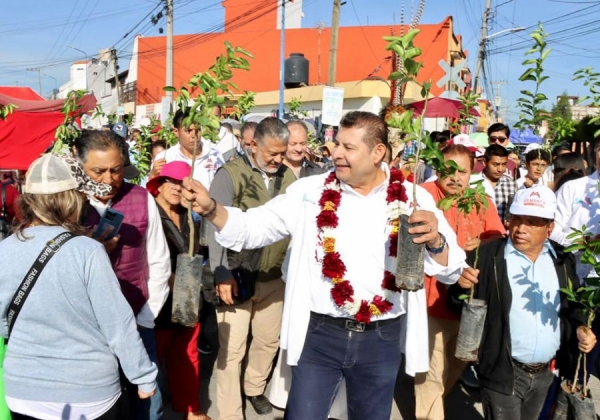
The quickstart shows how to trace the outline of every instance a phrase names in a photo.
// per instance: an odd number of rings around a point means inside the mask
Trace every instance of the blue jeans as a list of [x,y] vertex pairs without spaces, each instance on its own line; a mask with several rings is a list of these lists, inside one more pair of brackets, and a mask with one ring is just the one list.
[[[129,383],[127,385],[128,390],[131,418],[137,420],[162,420],[163,416],[163,412],[162,395],[158,386],[155,395],[147,399],[139,399],[137,392],[137,386]],[[138,331],[143,342],[145,348],[151,361],[158,365],[158,360],[156,339],[154,329],[138,327]]]
[[503,394],[484,387],[482,389],[482,400],[485,419],[494,420],[525,420],[538,419],[543,408],[547,396],[554,379],[553,373],[548,369],[538,373],[530,374],[524,371],[519,367],[514,364],[514,391],[512,395]]
[[402,355],[400,342],[401,330],[401,318],[388,322],[382,327],[362,332],[349,331],[342,327],[328,323],[319,315],[312,314],[304,346],[298,365],[292,367],[292,383],[286,410],[286,419],[291,420],[326,420],[342,379],[346,380],[349,420],[390,420],[396,378],[398,373]]

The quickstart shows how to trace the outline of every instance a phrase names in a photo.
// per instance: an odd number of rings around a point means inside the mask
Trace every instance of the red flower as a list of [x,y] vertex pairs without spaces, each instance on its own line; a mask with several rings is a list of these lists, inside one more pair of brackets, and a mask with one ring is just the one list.
[[372,304],[376,306],[381,313],[384,314],[388,312],[392,309],[393,305],[392,303],[377,295],[373,299]]
[[381,286],[383,289],[388,290],[394,292],[401,292],[401,288],[400,290],[396,285],[395,280],[395,275],[392,273],[386,270],[385,272],[384,270],[384,278],[382,283]]
[[393,167],[390,171],[390,181],[388,182],[398,182],[402,183],[404,181],[404,177],[401,171],[398,170],[394,168]]
[[389,238],[389,253],[390,257],[397,257],[398,249],[398,243],[399,235],[396,231],[395,233],[390,233]]
[[361,305],[356,315],[355,316],[355,320],[358,322],[362,322],[366,324],[370,324],[371,320],[371,312],[370,314],[369,304],[366,300],[362,300]]
[[332,279],[337,278],[343,278],[346,273],[346,268],[338,252],[331,253],[326,253],[323,259],[322,266],[322,273],[324,276]]
[[386,200],[388,204],[394,201],[395,200],[401,200],[401,197],[404,192],[405,195],[405,190],[404,186],[400,183],[395,182],[397,183],[390,183],[387,190],[387,195]]
[[339,191],[331,190],[325,189],[327,190],[324,190],[319,201],[319,204],[321,207],[324,206],[327,201],[329,201],[333,202],[336,206],[336,207],[340,205],[341,199],[341,194]]
[[335,171],[334,171],[330,173],[327,178],[325,184],[329,184],[335,180],[337,180],[336,176]]
[[338,226],[338,216],[334,211],[324,210],[316,217],[317,223],[317,228],[322,229],[325,227],[330,227],[334,228]]
[[346,301],[350,302],[354,302],[353,296],[354,292],[353,288],[349,281],[345,280],[341,282],[334,285],[331,290],[331,296],[337,306],[343,306],[346,302]]

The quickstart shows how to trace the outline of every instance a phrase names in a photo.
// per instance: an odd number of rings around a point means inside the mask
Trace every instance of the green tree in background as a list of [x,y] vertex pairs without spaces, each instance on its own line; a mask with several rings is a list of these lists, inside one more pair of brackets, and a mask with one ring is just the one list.
[[576,123],[572,118],[571,106],[567,92],[565,91],[558,99],[556,104],[552,108],[549,123],[549,130],[548,135],[554,145],[564,142],[571,142],[576,130]]

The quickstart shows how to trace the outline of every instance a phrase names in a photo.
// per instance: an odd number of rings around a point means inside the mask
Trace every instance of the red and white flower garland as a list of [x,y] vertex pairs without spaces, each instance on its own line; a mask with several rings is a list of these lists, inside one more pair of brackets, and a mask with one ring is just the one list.
[[385,259],[385,267],[382,285],[382,294],[374,296],[370,301],[364,300],[356,301],[354,294],[354,290],[349,280],[344,279],[346,272],[346,267],[340,255],[336,250],[335,230],[339,221],[337,213],[342,197],[340,183],[333,171],[327,178],[319,203],[321,211],[317,218],[317,226],[319,230],[319,237],[323,237],[323,245],[324,257],[322,263],[322,275],[332,281],[331,297],[340,310],[357,321],[370,324],[372,317],[382,316],[392,310],[392,296],[401,291],[395,284],[395,277],[394,273],[396,265],[397,249],[399,229],[399,215],[408,213],[408,198],[403,184],[404,178],[400,171],[391,168],[386,200],[388,208],[388,223],[391,227],[389,238],[389,254]]

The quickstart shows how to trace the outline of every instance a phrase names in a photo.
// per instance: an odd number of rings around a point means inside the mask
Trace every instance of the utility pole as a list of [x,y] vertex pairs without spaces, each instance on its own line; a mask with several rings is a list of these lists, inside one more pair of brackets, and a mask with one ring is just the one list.
[[119,77],[117,52],[115,48],[111,48],[111,55],[113,63],[114,73],[115,71],[115,79],[119,108],[122,104],[122,99],[120,83]]
[[473,92],[477,94],[477,90],[479,82],[479,77],[485,55],[485,46],[487,38],[488,24],[490,13],[491,6],[492,0],[487,0],[483,18],[481,37],[479,45],[479,49],[474,82],[473,88]]
[[339,21],[340,12],[341,4],[341,0],[334,0],[332,16],[331,38],[330,43],[329,70],[328,68],[328,80],[327,85],[334,87],[335,85],[336,74],[337,54],[338,43]]
[[[166,86],[173,86],[174,82],[174,77],[173,68],[174,64],[173,55],[173,0],[166,0],[167,28],[166,51]],[[173,97],[173,92],[167,90],[166,94],[170,107],[172,107]]]
[[39,68],[28,68],[25,70],[30,71],[37,71],[38,73],[39,94],[41,96],[43,96],[42,91],[41,72],[41,68],[37,67]]
[[285,5],[287,0],[281,0],[281,28],[280,51],[280,76],[279,93],[279,97],[278,118],[281,119],[283,118],[284,110],[284,92],[285,58]]

